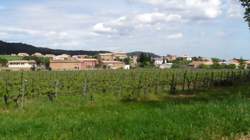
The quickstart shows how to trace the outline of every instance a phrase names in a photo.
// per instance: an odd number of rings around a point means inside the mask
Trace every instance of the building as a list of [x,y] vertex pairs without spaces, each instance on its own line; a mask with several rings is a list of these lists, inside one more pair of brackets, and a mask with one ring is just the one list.
[[81,59],[88,58],[88,55],[73,55],[72,58],[74,59],[78,59],[76,60]]
[[44,57],[52,59],[57,56],[53,54],[45,54]]
[[38,53],[35,53],[31,56],[42,57],[43,57],[43,54],[36,52]]
[[17,56],[26,57],[24,56],[29,56],[29,54],[27,53],[18,53]]
[[160,66],[160,65],[165,63],[163,57],[159,57],[161,58],[154,58],[154,65],[156,66]]
[[7,65],[9,69],[14,70],[31,70],[36,68],[37,66],[36,62],[33,60],[18,60],[16,61],[8,61],[8,64]]
[[126,59],[128,57],[126,53],[120,52],[116,52],[112,53],[102,53],[98,55],[98,59],[101,61],[117,61]]
[[167,55],[166,58],[167,61],[170,62],[175,61],[177,59],[176,55]]
[[179,57],[186,61],[192,61],[192,57],[188,56],[189,55],[186,55]]
[[121,52],[116,52],[111,54],[113,54],[113,60],[119,60],[117,61],[122,60],[123,60],[127,58],[128,57],[127,53]]
[[113,58],[113,54],[111,53],[101,53],[98,55],[98,59],[101,61],[113,61],[114,59]]
[[194,68],[198,68],[203,65],[209,66],[214,64],[212,63],[214,62],[210,61],[206,60],[208,61],[194,61],[189,65],[192,66]]
[[118,61],[102,61],[102,64],[105,69],[114,69],[112,70],[120,69],[124,69],[125,65],[124,62]]
[[53,60],[70,60],[71,58],[71,56],[66,54],[62,54],[62,55],[55,56],[54,55]]
[[98,63],[97,59],[86,59],[76,60],[70,59],[72,60],[51,60],[50,62],[50,66],[51,70],[58,71],[67,71],[82,70],[86,70],[95,69],[95,68]]

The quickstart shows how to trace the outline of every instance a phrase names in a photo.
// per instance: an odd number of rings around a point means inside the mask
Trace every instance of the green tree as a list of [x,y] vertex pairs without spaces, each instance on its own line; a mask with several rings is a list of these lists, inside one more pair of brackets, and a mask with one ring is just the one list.
[[245,14],[244,18],[246,21],[246,23],[247,21],[250,29],[250,0],[240,0],[242,5],[245,9]]
[[3,58],[0,58],[0,66],[6,66],[8,62],[8,60]]
[[142,53],[141,53],[139,57],[139,61],[138,59],[139,63],[140,68],[141,67],[152,66],[153,64],[153,62],[150,56],[146,54]]

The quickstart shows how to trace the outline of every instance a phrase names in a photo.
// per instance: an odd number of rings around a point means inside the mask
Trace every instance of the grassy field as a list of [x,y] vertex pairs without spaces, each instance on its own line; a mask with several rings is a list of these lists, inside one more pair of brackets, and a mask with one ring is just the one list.
[[181,93],[178,95],[168,95],[160,97],[151,96],[142,101],[122,101],[109,94],[103,95],[96,95],[94,101],[85,99],[90,97],[76,96],[60,96],[53,102],[48,101],[47,97],[43,96],[39,97],[27,98],[25,102],[24,109],[14,107],[13,103],[7,109],[3,104],[0,113],[0,139],[7,140],[25,140],[29,139],[56,140],[78,140],[82,139],[105,140],[143,140],[147,139],[162,140],[194,140],[202,139],[206,140],[231,139],[238,139],[235,137],[246,136],[250,131],[250,85],[245,83],[245,84],[227,88],[216,88],[209,90],[196,92],[195,94],[191,93]]
[[5,55],[0,55],[0,58],[5,59],[9,61],[18,60],[22,60],[23,57],[19,56],[15,56]]

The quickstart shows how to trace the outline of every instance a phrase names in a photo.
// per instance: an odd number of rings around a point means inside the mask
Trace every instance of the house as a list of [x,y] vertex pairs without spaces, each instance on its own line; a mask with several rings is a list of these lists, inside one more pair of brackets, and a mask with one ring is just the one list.
[[131,65],[132,67],[136,67],[138,63],[137,64],[138,59],[138,56],[131,56],[130,59],[132,60]]
[[113,69],[114,70],[119,69],[123,69],[125,66],[124,62],[118,61],[102,61],[102,64],[104,68],[109,69]]
[[213,63],[213,62],[208,60],[204,61],[194,61],[189,65],[192,66],[194,68],[198,68],[203,65],[209,66],[214,64]]
[[123,69],[128,70],[130,70],[130,65],[124,65]]
[[31,56],[42,57],[43,57],[43,54],[36,52],[38,53],[35,53]]
[[78,59],[76,60],[81,59],[88,58],[88,55],[73,55],[72,58],[74,59]]
[[162,64],[158,67],[161,69],[168,69],[172,68],[173,64],[174,63],[166,63]]
[[53,60],[70,60],[71,58],[71,56],[66,54],[61,54],[63,55],[60,55],[53,57]]
[[57,56],[53,54],[45,54],[44,57],[52,59]]
[[184,60],[188,61],[192,61],[192,57],[188,56],[189,55],[185,55],[180,57],[181,58]]
[[98,55],[98,59],[101,61],[116,61],[123,60],[128,57],[126,53],[120,52],[116,52],[112,53],[102,53]]
[[113,55],[113,60],[123,60],[127,58],[128,57],[127,53],[121,52],[116,52],[112,53]]
[[152,59],[154,60],[154,64],[155,66],[159,66],[164,63],[165,63],[164,60],[164,58],[163,57],[160,57]]
[[29,56],[29,54],[27,53],[18,53],[17,55],[22,57]]
[[50,62],[50,66],[51,70],[56,71],[68,71],[81,70],[85,70],[94,69],[98,63],[97,59],[86,59],[76,60],[73,59],[69,60],[51,60]]
[[236,59],[233,59],[226,62],[227,65],[235,65],[237,69],[238,67],[239,69],[240,63],[240,61]]
[[176,55],[167,55],[166,58],[167,61],[170,62],[175,61],[177,59]]
[[31,70],[36,68],[37,66],[36,62],[33,60],[18,60],[16,61],[8,61],[8,64],[7,65],[9,69],[14,70]]
[[114,60],[113,57],[113,53],[101,53],[98,55],[98,59],[101,61],[113,61]]

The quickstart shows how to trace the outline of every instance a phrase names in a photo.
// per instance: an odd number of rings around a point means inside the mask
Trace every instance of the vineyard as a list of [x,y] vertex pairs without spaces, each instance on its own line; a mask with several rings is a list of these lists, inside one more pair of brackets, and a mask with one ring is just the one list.
[[146,69],[140,69],[136,70],[99,71],[65,72],[51,72],[47,71],[33,72],[0,72],[0,96],[2,100],[0,103],[0,139],[9,140],[15,139],[22,140],[30,139],[55,140],[70,140],[91,139],[104,140],[108,139],[113,140],[140,140],[149,139],[156,140],[175,139],[173,140],[194,139],[214,140],[221,139],[248,139],[250,130],[250,92],[250,72],[241,70],[186,70],[174,69],[168,70]]
[[49,101],[54,101],[59,96],[81,96],[91,101],[95,101],[95,95],[113,95],[121,100],[139,100],[145,98],[150,95],[162,96],[173,95],[180,93],[196,91],[209,89],[215,87],[234,86],[232,85],[250,81],[250,72],[241,70],[168,70],[134,70],[130,71],[96,71],[74,72],[0,72],[0,94],[3,99],[6,106],[13,102],[18,106],[23,105],[25,98],[30,98],[34,97],[47,96]]

